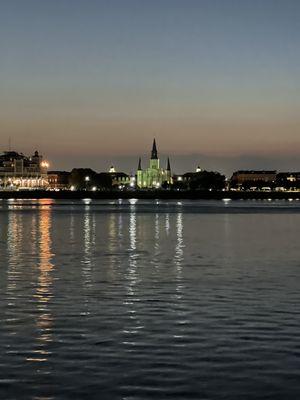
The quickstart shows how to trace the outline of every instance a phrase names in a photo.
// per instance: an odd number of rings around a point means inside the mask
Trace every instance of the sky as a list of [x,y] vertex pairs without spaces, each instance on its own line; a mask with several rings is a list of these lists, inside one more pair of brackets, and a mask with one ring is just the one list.
[[198,164],[205,169],[218,169],[227,174],[234,169],[249,168],[300,169],[300,0],[48,0],[0,0],[0,151],[8,149],[9,137],[14,150],[31,153],[37,148],[49,159],[52,169],[67,169],[90,166],[98,171],[105,170],[113,163],[118,170],[135,171],[139,155],[143,157],[143,165],[147,165],[153,138],[156,138],[162,163],[169,154],[175,172],[194,170]]

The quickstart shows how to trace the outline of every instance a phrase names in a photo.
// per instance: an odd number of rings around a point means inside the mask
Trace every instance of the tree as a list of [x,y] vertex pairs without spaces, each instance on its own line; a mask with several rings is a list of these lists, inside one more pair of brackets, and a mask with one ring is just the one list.
[[189,182],[189,186],[191,190],[221,190],[225,188],[225,176],[219,173],[220,172],[206,171],[202,171],[200,172],[194,173]]
[[96,186],[100,189],[105,189],[107,190],[112,188],[112,178],[110,173],[106,173],[105,172],[97,174],[96,179]]
[[94,186],[96,186],[96,179],[97,175],[96,172],[89,168],[74,168],[71,172],[69,179],[69,181],[70,185],[74,187],[77,190],[89,190]]

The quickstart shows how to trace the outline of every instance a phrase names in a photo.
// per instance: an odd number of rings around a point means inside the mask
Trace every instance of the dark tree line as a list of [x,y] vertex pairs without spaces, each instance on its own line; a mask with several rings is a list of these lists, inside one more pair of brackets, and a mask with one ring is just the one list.
[[194,173],[190,173],[183,175],[183,179],[180,181],[176,181],[173,186],[174,189],[189,190],[221,190],[225,188],[225,176],[218,172],[210,171],[204,171],[206,170]]
[[189,188],[192,190],[222,190],[225,186],[225,176],[219,173],[220,172],[206,171],[200,171],[202,172],[195,173],[193,178],[190,180],[189,184]]
[[97,173],[89,168],[76,168],[71,171],[69,179],[69,184],[78,190],[90,190],[94,187],[101,190],[101,189],[106,190],[112,188],[112,181],[111,177],[109,173]]

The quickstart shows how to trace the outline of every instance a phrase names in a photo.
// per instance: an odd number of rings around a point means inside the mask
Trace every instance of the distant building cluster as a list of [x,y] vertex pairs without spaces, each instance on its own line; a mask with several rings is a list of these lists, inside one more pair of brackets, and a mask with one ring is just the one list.
[[42,155],[40,155],[36,150],[31,157],[27,157],[22,153],[18,153],[14,151],[6,151],[0,155],[0,188],[5,189],[24,189],[45,188],[49,187],[48,176],[48,162],[44,160]]
[[250,190],[254,191],[259,190],[266,191],[277,190],[275,191],[295,190],[293,191],[300,190],[300,172],[278,172],[275,170],[264,171],[252,170],[244,171],[246,170],[241,170],[233,173],[230,182],[230,190]]
[[90,191],[105,190],[153,190],[157,189],[174,190],[210,190],[257,191],[300,191],[300,172],[278,172],[274,170],[240,170],[233,173],[232,177],[228,180],[219,172],[202,170],[199,165],[194,172],[187,172],[181,175],[172,174],[170,160],[166,160],[165,168],[161,168],[156,142],[154,138],[148,167],[143,170],[141,157],[138,161],[137,171],[130,175],[124,172],[118,172],[113,165],[105,172],[98,173],[89,168],[75,168],[71,171],[61,171],[49,170],[49,164],[37,150],[29,157],[14,151],[6,151],[0,155],[0,190],[32,190],[36,189],[57,190],[86,190]]

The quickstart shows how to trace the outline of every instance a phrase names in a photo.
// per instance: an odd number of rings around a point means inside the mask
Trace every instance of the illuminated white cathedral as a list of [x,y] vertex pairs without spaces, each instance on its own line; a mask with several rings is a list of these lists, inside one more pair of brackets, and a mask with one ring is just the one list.
[[149,167],[143,170],[141,163],[141,157],[139,161],[137,173],[137,188],[148,188],[150,189],[155,188],[159,188],[165,185],[170,185],[172,182],[172,178],[169,157],[167,161],[166,169],[160,168],[160,164],[155,140],[154,138],[151,154],[150,163]]

